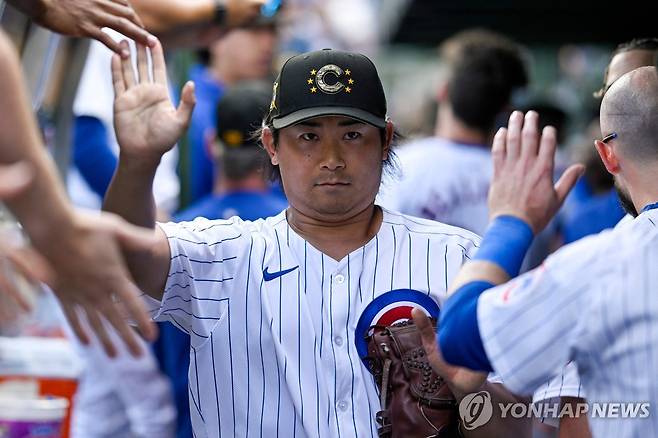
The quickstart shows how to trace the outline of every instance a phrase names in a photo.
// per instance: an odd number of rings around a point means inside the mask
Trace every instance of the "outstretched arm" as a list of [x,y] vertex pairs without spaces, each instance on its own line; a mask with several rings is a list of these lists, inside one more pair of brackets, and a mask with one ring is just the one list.
[[119,249],[123,247],[150,247],[153,241],[151,234],[130,225],[112,215],[90,216],[75,211],[68,202],[54,166],[41,142],[36,122],[30,111],[26,90],[21,75],[18,57],[7,37],[0,31],[0,104],[5,110],[0,118],[0,166],[24,161],[32,169],[32,178],[24,189],[6,200],[6,204],[22,225],[34,248],[48,261],[56,275],[49,283],[62,303],[65,312],[78,336],[84,341],[88,339],[78,320],[78,311],[82,309],[109,354],[113,354],[115,350],[101,322],[101,316],[106,318],[117,330],[134,354],[139,354],[140,348],[133,331],[126,323],[113,299],[113,294],[120,298],[128,312],[148,338],[155,337],[155,329],[138,297],[138,292],[127,271]]
[[[446,362],[470,368],[479,371],[491,371],[491,365],[484,350],[477,323],[477,305],[480,294],[491,287],[504,283],[518,274],[522,261],[535,233],[541,231],[557,211],[583,170],[581,164],[569,167],[555,185],[552,178],[556,140],[554,127],[546,127],[541,135],[538,131],[538,114],[532,111],[524,115],[516,110],[510,117],[508,128],[501,128],[495,136],[492,151],[494,166],[494,173],[489,195],[489,208],[492,222],[474,259],[464,264],[450,288],[452,294],[442,312],[439,337],[439,350],[442,354],[435,357],[437,366],[447,366]],[[462,368],[454,384],[467,392],[475,389],[487,378],[484,372],[474,373]],[[424,324],[422,315],[417,315],[419,324]]]
[[[157,299],[161,298],[169,267],[169,248],[166,236],[155,224],[155,206],[152,187],[156,169],[162,156],[171,149],[187,128],[195,102],[193,82],[188,82],[182,90],[179,107],[175,108],[171,102],[167,86],[166,68],[161,44],[157,42],[151,50],[153,71],[149,72],[146,48],[142,45],[137,45],[137,66],[138,78],[135,78],[130,59],[122,59],[115,55],[112,60],[112,74],[115,93],[114,113],[116,137],[120,147],[119,164],[106,195],[103,208],[119,215],[133,224],[156,229],[157,243],[147,250],[129,250],[125,252],[129,267],[139,287],[145,292]],[[128,46],[125,40],[122,45]]]

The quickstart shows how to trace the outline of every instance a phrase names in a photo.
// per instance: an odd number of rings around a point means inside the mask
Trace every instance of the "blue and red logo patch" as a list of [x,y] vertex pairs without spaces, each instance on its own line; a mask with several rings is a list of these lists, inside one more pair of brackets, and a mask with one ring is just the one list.
[[389,326],[393,324],[411,319],[411,312],[414,307],[423,310],[427,315],[438,319],[440,310],[438,305],[434,299],[426,293],[411,289],[397,289],[382,294],[373,300],[364,310],[357,323],[355,335],[355,342],[358,353],[362,359],[367,356],[367,343],[365,339],[368,334],[369,328],[374,325]]

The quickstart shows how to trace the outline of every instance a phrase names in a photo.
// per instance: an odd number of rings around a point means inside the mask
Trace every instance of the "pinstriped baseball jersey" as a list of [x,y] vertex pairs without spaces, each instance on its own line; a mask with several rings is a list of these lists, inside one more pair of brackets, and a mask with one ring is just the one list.
[[161,303],[153,301],[153,316],[160,320],[168,320],[191,335],[189,395],[194,433],[197,438],[208,436],[355,437],[376,436],[375,414],[380,405],[372,377],[360,360],[355,343],[355,330],[360,316],[373,300],[392,290],[414,290],[440,304],[445,297],[447,287],[463,262],[477,248],[478,236],[454,227],[384,211],[382,227],[372,240],[339,261],[326,256],[309,244],[289,227],[284,212],[275,217],[253,222],[198,219],[192,222],[160,225],[168,237],[171,254],[170,271]]
[[614,420],[591,418],[593,436],[658,436],[658,381],[655,377],[658,360],[658,301],[655,296],[658,289],[658,209],[644,211],[636,220],[617,226],[614,230],[581,240],[560,250],[541,267],[484,293],[478,301],[478,324],[485,349],[491,363],[511,390],[525,394],[547,379],[552,370],[569,360],[576,364],[589,402],[650,402],[649,418],[640,419],[618,418]]

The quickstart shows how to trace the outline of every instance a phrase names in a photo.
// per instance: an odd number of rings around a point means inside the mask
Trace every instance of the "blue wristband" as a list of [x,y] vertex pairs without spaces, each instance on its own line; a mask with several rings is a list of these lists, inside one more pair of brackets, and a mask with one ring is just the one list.
[[498,265],[512,278],[518,275],[525,255],[532,242],[534,235],[532,230],[528,224],[515,216],[505,215],[496,218],[489,226],[484,236],[480,247],[475,255],[474,260],[487,261]]

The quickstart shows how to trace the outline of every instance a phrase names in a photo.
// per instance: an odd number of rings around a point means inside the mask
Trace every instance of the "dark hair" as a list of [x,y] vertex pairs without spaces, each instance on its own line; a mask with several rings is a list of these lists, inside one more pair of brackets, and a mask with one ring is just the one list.
[[[395,128],[393,134],[389,148],[388,158],[382,162],[382,168],[383,174],[393,176],[398,174],[398,167],[395,150],[400,143],[405,138],[404,135]],[[269,159],[264,161],[264,167],[267,177],[273,182],[280,182],[281,180],[280,170],[278,165],[273,165]],[[253,137],[261,139],[263,130],[267,127],[272,132],[273,140],[275,148],[278,147],[279,139],[279,130],[270,125],[266,125],[267,118],[266,120],[261,128],[254,132]],[[384,144],[386,136],[386,130],[382,127],[379,131],[382,144]],[[264,147],[261,140],[261,146],[264,150]]]
[[618,54],[636,50],[640,50],[655,51],[656,53],[655,63],[658,62],[658,38],[652,37],[646,38],[635,38],[629,41],[621,43],[611,53],[608,65],[604,71],[603,84],[601,88],[594,93],[594,97],[601,99],[607,90],[606,85],[608,78],[610,62]]
[[449,39],[441,46],[441,55],[447,59],[450,69],[448,88],[448,97],[454,114],[468,126],[486,132],[492,131],[497,116],[510,101],[514,90],[527,84],[528,74],[520,47],[510,40],[501,35],[486,30],[471,30],[460,33]]

